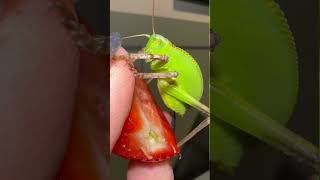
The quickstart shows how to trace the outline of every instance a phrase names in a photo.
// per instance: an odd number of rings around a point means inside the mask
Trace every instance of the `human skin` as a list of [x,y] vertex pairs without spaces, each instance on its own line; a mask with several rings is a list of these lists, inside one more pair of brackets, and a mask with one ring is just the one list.
[[[134,86],[134,75],[125,61],[118,61],[111,64],[110,77],[110,140],[110,152],[115,144],[115,143],[121,132],[121,130],[130,110]],[[130,161],[128,170],[127,175],[127,180],[139,180],[143,179],[162,180],[173,180],[173,173],[172,168],[169,161],[162,162],[158,163],[145,163],[134,161]],[[127,53],[124,49],[120,48],[116,54],[119,55],[123,55]],[[169,119],[168,113],[166,115],[167,119]]]
[[0,151],[0,179],[21,180],[35,180],[52,179],[56,174],[63,158],[68,139],[73,110],[74,96],[77,85],[79,52],[77,48],[74,44],[69,33],[61,24],[62,16],[55,11],[49,10],[50,0],[5,0],[0,2],[0,106],[0,140],[1,144]]

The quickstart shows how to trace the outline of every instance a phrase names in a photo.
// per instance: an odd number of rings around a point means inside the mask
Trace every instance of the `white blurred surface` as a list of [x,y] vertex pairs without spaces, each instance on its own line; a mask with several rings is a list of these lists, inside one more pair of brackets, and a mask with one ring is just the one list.
[[[209,21],[209,17],[210,16],[201,14],[188,12],[179,11],[174,8],[174,0],[155,0],[155,16],[158,17],[162,17],[174,19],[184,20],[197,22],[208,23]],[[110,0],[110,11],[128,13],[151,16],[152,14],[152,0]]]

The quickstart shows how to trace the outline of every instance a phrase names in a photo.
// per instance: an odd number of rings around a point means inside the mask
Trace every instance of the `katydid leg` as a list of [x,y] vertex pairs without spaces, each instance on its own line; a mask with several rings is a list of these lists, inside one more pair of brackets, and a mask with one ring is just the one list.
[[[175,86],[171,86],[170,85],[168,82],[164,80],[160,81],[159,82],[159,86],[164,89],[167,89],[167,93],[172,96],[189,105],[193,107],[207,115],[210,115],[210,112],[209,107],[203,104],[199,101],[194,98],[188,93],[184,90]],[[169,88],[168,88],[169,86],[171,87]]]
[[147,61],[152,60],[157,60],[166,62],[168,61],[168,57],[167,56],[155,55],[151,54],[137,53],[130,53],[126,55],[116,56],[113,57],[114,60],[126,59],[130,59],[132,62],[136,62],[135,61],[140,59],[143,60]]
[[177,72],[168,72],[164,73],[136,73],[135,76],[140,78],[147,79],[157,79],[172,78],[177,78],[178,74]]
[[208,117],[205,119],[196,127],[181,140],[180,141],[178,144],[178,147],[180,147],[192,138],[197,134],[203,129],[209,125],[210,123],[210,117]]

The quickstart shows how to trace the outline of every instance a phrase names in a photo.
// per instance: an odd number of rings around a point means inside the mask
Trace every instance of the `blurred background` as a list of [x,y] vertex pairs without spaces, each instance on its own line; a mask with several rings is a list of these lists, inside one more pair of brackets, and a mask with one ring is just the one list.
[[[187,0],[155,0],[155,32],[169,39],[172,43],[190,53],[199,64],[203,74],[204,82],[204,93],[201,100],[205,105],[209,104],[208,88],[209,78],[209,33],[208,0]],[[118,32],[123,36],[135,35],[144,33],[148,34],[152,33],[151,17],[152,13],[152,0],[137,0],[133,1],[127,0],[110,0],[110,32]],[[209,167],[208,142],[208,127],[182,148],[182,160],[173,159],[172,162],[174,169],[175,179],[181,179],[185,180],[192,179],[209,180],[209,175],[208,171]],[[181,140],[193,127],[205,118],[196,110],[190,108],[183,118],[177,116],[175,130],[177,141]],[[111,155],[111,177],[114,179],[126,179],[126,173],[128,161],[116,156]],[[146,45],[147,39],[142,37],[125,40],[122,46],[130,52],[138,52]],[[152,81],[150,86],[153,94],[156,98],[156,101],[161,105],[162,109],[168,111],[159,95],[156,85],[156,81]],[[149,65],[141,61],[136,64],[139,71],[150,72]]]
[[[319,106],[318,102],[319,98],[319,63],[318,32],[318,12],[319,5],[317,0],[304,1],[292,0],[277,0],[288,21],[288,23],[295,39],[298,54],[299,88],[299,92],[296,105],[293,113],[288,123],[287,127],[315,145],[319,148],[319,118],[318,116]],[[311,168],[300,163],[278,151],[264,144],[260,143],[260,145],[256,146],[245,153],[237,170],[234,176],[219,174],[211,178],[217,180],[281,180],[287,179],[294,180],[306,180],[317,179],[314,174]]]

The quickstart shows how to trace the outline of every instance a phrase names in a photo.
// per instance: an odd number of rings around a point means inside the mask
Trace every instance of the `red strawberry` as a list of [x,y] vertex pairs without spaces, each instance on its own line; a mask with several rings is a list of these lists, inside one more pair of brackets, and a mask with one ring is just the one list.
[[113,153],[114,153],[127,159],[131,159],[146,162],[157,162],[169,159],[179,153],[181,151],[177,146],[175,136],[168,122],[163,113],[155,101],[147,85],[143,79],[136,78],[133,100],[131,110],[128,118],[125,123],[120,136],[116,144],[113,149]]

